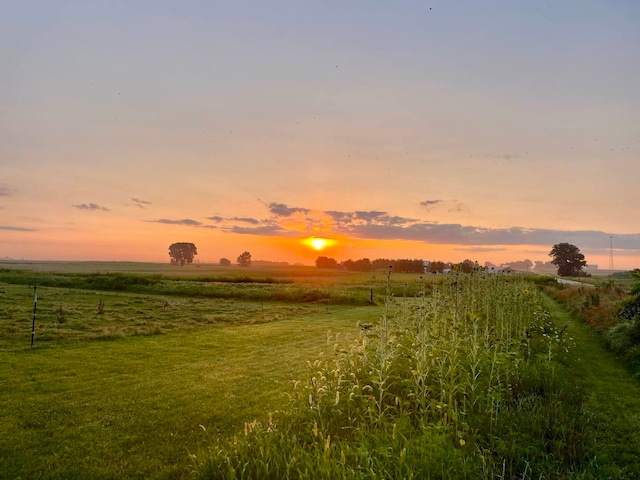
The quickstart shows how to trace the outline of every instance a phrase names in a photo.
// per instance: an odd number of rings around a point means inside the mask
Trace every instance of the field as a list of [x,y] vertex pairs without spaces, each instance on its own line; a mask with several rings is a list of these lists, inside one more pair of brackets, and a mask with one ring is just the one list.
[[[637,478],[640,473],[638,450],[638,385],[611,357],[564,312],[524,276],[427,276],[379,273],[354,274],[303,267],[252,268],[116,263],[1,263],[0,275],[0,478],[412,478]],[[615,378],[616,384],[584,373],[585,362],[609,369],[602,376]],[[608,388],[626,409],[614,422]],[[35,292],[38,296],[34,347],[30,346]]]

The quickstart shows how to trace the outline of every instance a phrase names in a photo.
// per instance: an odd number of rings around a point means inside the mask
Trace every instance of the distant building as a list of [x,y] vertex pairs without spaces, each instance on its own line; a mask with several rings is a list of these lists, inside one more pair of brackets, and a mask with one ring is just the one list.
[[587,264],[586,267],[587,270],[598,270],[598,265],[592,264]]

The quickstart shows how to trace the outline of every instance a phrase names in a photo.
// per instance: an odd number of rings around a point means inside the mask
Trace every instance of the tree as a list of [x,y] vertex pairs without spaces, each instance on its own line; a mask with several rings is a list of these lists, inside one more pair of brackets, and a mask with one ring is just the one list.
[[353,265],[353,270],[356,271],[364,272],[368,272],[372,270],[371,264],[371,260],[367,258],[363,258],[363,259],[356,260]]
[[448,267],[447,266],[444,262],[440,261],[431,261],[429,267],[429,272],[438,273],[443,273],[443,270]]
[[321,256],[316,259],[315,264],[316,262],[316,267],[320,268],[329,269],[336,269],[338,268],[338,264],[337,262],[334,258],[330,258],[325,256]]
[[169,246],[169,253],[171,264],[178,264],[182,266],[186,264],[191,264],[193,261],[195,255],[197,255],[197,248],[195,244],[186,242],[177,242],[179,243],[174,243]]
[[469,259],[465,259],[464,261],[454,265],[452,265],[452,269],[456,271],[468,274],[472,273],[476,268],[479,269],[481,268],[477,263]]
[[219,262],[221,266],[229,266],[231,265],[231,261],[229,259],[225,258],[221,258]]
[[558,267],[557,275],[564,276],[578,276],[583,273],[582,268],[588,264],[584,259],[584,255],[580,252],[579,248],[569,243],[560,243],[555,245],[554,245],[549,255],[553,257],[552,263]]
[[239,266],[244,267],[250,267],[251,265],[251,253],[247,251],[245,251],[237,257],[237,262]]

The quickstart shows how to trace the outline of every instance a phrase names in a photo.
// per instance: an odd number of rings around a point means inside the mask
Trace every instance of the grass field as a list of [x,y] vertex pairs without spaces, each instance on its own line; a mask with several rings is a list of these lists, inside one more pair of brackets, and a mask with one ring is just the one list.
[[[347,333],[357,331],[356,320],[375,315],[370,308],[331,307],[329,312],[315,307],[267,306],[265,312],[260,304],[213,305],[217,302],[185,302],[175,307],[171,320],[155,319],[149,322],[164,325],[157,328],[134,319],[135,315],[152,316],[156,311],[135,310],[150,302],[148,297],[118,295],[110,308],[118,313],[110,316],[106,313],[98,319],[90,313],[87,328],[81,328],[86,304],[94,306],[97,295],[80,292],[69,308],[77,318],[55,328],[52,319],[40,319],[34,350],[29,348],[30,324],[28,314],[9,336],[3,329],[3,344],[0,353],[0,397],[3,407],[0,417],[0,470],[2,478],[119,478],[182,477],[190,467],[189,453],[194,453],[215,434],[232,434],[242,423],[279,407],[286,398],[284,393],[291,390],[291,380],[303,374],[306,361],[325,348],[327,331]],[[211,324],[205,317],[231,315],[228,308],[233,308],[234,319]],[[47,295],[68,294],[50,289]],[[3,300],[12,288],[4,286]]]
[[[182,269],[166,265],[89,263],[20,265],[12,264],[0,270],[0,478],[406,478],[414,471],[416,478],[635,478],[640,469],[633,454],[640,424],[636,401],[637,381],[616,370],[614,385],[606,368],[590,376],[572,374],[599,360],[600,344],[571,325],[577,348],[563,334],[568,314],[547,302],[554,318],[542,316],[534,286],[521,277],[485,278],[371,274],[324,271],[303,267],[248,269],[193,266]],[[629,411],[621,422],[607,420],[616,410],[602,407],[608,389]],[[36,278],[38,296],[35,345],[30,349],[34,291],[27,280]],[[309,290],[329,291],[329,300],[304,297]],[[126,291],[118,283],[148,286],[145,292]],[[286,301],[276,299],[293,286],[301,291]],[[213,285],[234,295],[201,294]],[[256,286],[271,292],[251,302]],[[93,287],[86,282],[97,277],[109,279]],[[371,290],[375,292],[374,306],[368,303]],[[331,377],[339,369],[346,377]],[[244,463],[244,475],[235,463]]]

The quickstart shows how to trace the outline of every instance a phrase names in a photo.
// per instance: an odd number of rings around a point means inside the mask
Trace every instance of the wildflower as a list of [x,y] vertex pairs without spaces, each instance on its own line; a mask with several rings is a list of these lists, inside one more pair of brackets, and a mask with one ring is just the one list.
[[460,446],[464,446],[466,444],[465,440],[461,438],[459,441]]

